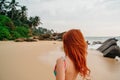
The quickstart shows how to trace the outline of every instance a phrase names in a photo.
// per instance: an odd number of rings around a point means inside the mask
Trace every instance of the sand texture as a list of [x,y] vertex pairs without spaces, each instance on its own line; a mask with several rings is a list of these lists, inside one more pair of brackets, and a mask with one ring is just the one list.
[[[0,80],[55,80],[55,76],[53,75],[53,71],[56,60],[59,57],[64,56],[64,53],[62,49],[62,42],[52,41],[47,41],[29,42],[21,42],[5,41],[1,41],[0,44]],[[88,65],[91,70],[91,80],[120,80],[120,62],[119,62],[114,59],[104,58],[101,53],[95,50],[88,50],[88,54],[87,59]],[[79,77],[78,80],[80,80]]]

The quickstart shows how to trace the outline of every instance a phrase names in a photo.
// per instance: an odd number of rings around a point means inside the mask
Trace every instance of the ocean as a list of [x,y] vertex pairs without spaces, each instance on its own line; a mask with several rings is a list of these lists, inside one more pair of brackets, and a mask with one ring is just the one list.
[[89,42],[90,44],[89,46],[88,44],[88,49],[96,49],[102,45],[103,44],[95,44],[94,46],[93,42],[99,41],[103,43],[105,41],[110,38],[114,38],[118,39],[117,44],[120,48],[120,37],[85,37],[85,40]]

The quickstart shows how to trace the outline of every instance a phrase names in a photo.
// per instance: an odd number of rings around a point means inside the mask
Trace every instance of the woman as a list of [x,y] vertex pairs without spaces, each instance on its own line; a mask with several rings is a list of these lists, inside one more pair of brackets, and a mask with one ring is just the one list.
[[66,58],[62,57],[58,59],[57,58],[56,65],[54,72],[56,76],[56,80],[76,80],[77,75],[80,74],[83,79],[85,79],[89,76],[90,72],[90,71],[87,66],[86,62],[87,50],[87,45],[85,40],[80,30],[76,29],[71,29],[73,30],[70,30],[63,35],[63,46],[65,54],[66,56],[64,57]]

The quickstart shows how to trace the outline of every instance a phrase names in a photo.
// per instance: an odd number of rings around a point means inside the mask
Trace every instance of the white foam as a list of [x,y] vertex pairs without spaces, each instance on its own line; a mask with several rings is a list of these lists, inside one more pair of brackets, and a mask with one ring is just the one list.
[[116,56],[115,59],[116,61],[120,62],[120,57],[118,56]]

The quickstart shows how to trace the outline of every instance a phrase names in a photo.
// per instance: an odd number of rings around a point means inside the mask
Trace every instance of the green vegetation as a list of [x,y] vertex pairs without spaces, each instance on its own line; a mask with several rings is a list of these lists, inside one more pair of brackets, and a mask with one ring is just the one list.
[[19,2],[15,2],[18,0],[0,0],[0,40],[13,40],[19,38],[28,38],[30,36],[34,35],[38,35],[46,33],[52,33],[53,31],[54,30],[49,30],[45,28],[35,28],[39,25],[42,24],[40,20],[40,17],[39,16],[29,17],[27,15],[27,10],[28,10],[26,6],[23,6],[19,5]]
[[18,26],[18,27],[14,25],[14,24],[11,19],[6,16],[2,15],[0,15],[0,40],[3,40],[8,39],[9,40],[19,38],[29,37],[28,33],[29,35],[29,28],[28,28],[24,26]]
[[6,27],[7,26],[0,26],[0,40],[11,39],[11,35],[9,31]]
[[21,26],[17,27],[16,27],[15,31],[19,33],[22,37],[28,37],[29,35],[28,36],[29,31],[28,28]]

